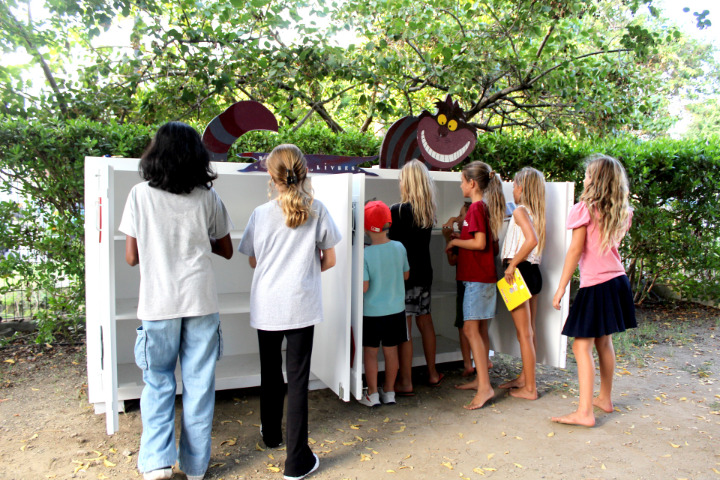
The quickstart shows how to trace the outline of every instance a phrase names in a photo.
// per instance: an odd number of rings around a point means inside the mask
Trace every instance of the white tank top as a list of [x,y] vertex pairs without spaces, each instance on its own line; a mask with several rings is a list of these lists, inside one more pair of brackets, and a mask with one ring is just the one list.
[[[501,259],[513,259],[525,241],[525,238],[521,229],[516,223],[513,215],[510,221],[504,241],[501,253]],[[531,252],[525,260],[533,264],[540,264],[541,260],[541,256],[538,252],[537,245]],[[533,217],[529,210],[523,205],[518,205],[517,208],[522,208],[526,210],[530,218],[531,222],[533,222]]]

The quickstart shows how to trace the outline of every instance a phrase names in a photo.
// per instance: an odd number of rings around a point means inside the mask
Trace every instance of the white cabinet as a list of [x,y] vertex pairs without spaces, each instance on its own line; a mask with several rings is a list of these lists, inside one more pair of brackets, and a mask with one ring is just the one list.
[[[85,210],[87,348],[89,400],[98,413],[106,413],[108,434],[118,431],[118,410],[122,410],[124,400],[139,398],[143,386],[141,370],[134,363],[133,349],[136,329],[140,322],[136,317],[139,277],[139,269],[128,266],[124,260],[125,236],[117,230],[128,193],[140,181],[137,159],[89,157],[85,159]],[[391,204],[399,201],[398,171],[372,169],[378,176],[357,174],[311,175],[315,196],[326,205],[344,238],[336,247],[337,262],[335,267],[322,274],[324,322],[316,327],[311,370],[311,388],[330,388],[344,401],[359,397],[362,390],[362,310],[363,206],[366,199],[376,198]],[[216,366],[216,389],[233,389],[259,385],[259,361],[256,331],[249,326],[249,293],[253,272],[244,255],[236,252],[231,260],[213,256],[220,303],[220,315],[224,341],[224,356]],[[565,219],[572,204],[572,184],[548,183],[548,219],[547,244],[542,269],[545,284],[538,313],[538,362],[564,367],[566,342],[560,333],[567,309],[567,299],[560,313],[551,308],[552,292],[557,284],[570,237],[564,228]],[[219,176],[213,185],[228,209],[236,228],[230,233],[236,249],[252,210],[268,199],[268,174],[240,171],[246,164],[212,163]],[[438,339],[437,363],[459,360],[461,356],[455,326],[455,269],[446,264],[443,238],[438,228],[431,241],[435,278],[433,289],[433,316]],[[438,186],[439,224],[458,213],[462,200],[459,185],[459,172],[432,172]],[[491,324],[491,338],[494,350],[520,355],[512,322],[504,306],[499,304],[497,317]],[[421,344],[416,343],[414,365],[424,364]],[[511,185],[507,184],[504,191],[510,200]],[[178,393],[182,393],[182,384],[178,380]]]
[[[570,243],[571,232],[565,229],[565,221],[574,202],[574,184],[569,182],[546,183],[546,244],[540,269],[543,277],[543,289],[539,298],[537,318],[537,363],[565,368],[567,339],[560,333],[569,309],[569,294],[566,294],[560,311],[552,308],[552,297],[560,279],[565,255]],[[433,321],[437,338],[436,362],[441,363],[461,360],[457,330],[454,326],[456,293],[455,267],[449,266],[444,252],[445,242],[440,226],[451,217],[457,216],[464,201],[460,188],[460,172],[431,171],[436,186],[438,197],[437,225],[431,237],[431,258],[433,270],[432,301],[431,305]],[[353,200],[361,206],[365,200],[378,199],[389,205],[400,201],[399,186],[399,170],[371,169],[377,176],[356,175],[353,179]],[[356,346],[352,372],[352,392],[357,399],[362,391],[362,350],[358,332],[362,332],[362,249],[357,244],[353,244],[353,301],[360,304],[359,310],[353,307],[352,324]],[[497,314],[489,326],[492,351],[520,356],[520,350],[511,316],[498,294]],[[425,361],[418,329],[413,324],[413,366],[424,365]],[[512,202],[512,182],[504,182],[502,188],[507,202]],[[362,209],[357,213],[356,224],[363,225]],[[499,244],[504,238],[504,228]]]

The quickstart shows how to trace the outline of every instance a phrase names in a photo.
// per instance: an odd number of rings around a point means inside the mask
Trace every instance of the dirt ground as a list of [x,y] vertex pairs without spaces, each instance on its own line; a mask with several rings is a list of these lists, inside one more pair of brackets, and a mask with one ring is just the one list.
[[[598,425],[592,429],[553,424],[548,418],[574,410],[577,400],[577,382],[572,356],[567,370],[538,367],[540,398],[533,402],[512,398],[496,388],[496,398],[482,410],[466,411],[462,407],[473,395],[452,387],[462,381],[460,364],[439,365],[446,377],[440,387],[423,386],[422,368],[416,371],[416,397],[399,399],[398,405],[369,409],[355,402],[344,403],[328,390],[310,392],[310,434],[312,446],[322,462],[312,479],[653,479],[720,479],[720,311],[696,306],[642,308],[638,311],[641,328],[615,339],[620,356],[614,386],[615,413],[596,412]],[[141,428],[138,402],[126,403],[127,412],[120,415],[120,431],[111,437],[105,434],[104,415],[96,415],[87,403],[84,346],[29,346],[17,341],[0,349],[0,479],[137,479],[136,460]],[[258,433],[259,401],[257,389],[218,392],[213,432],[213,452],[206,479],[281,479],[285,451],[264,449]],[[494,386],[518,373],[517,359],[497,355],[491,377]],[[184,480],[184,474],[177,472],[173,479]]]

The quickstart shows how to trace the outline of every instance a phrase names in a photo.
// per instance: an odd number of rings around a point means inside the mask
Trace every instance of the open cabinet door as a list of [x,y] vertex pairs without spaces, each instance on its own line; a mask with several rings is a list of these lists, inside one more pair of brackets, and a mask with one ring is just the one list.
[[[537,340],[536,353],[537,363],[563,368],[566,366],[567,337],[563,336],[561,332],[569,309],[569,288],[563,299],[560,310],[555,310],[552,305],[553,296],[559,282],[563,268],[565,255],[570,245],[571,232],[565,228],[567,216],[574,203],[574,184],[567,182],[546,182],[546,245],[543,251],[540,267],[543,282],[542,291],[537,295],[536,336]],[[498,352],[520,357],[520,351],[512,318],[499,294],[495,318],[490,322],[489,329],[492,348]],[[506,182],[503,186],[506,199],[512,199],[512,184]]]
[[351,377],[351,393],[355,399],[360,399],[362,395],[363,385],[362,377],[363,373],[363,358],[362,339],[363,293],[364,229],[365,175],[353,175],[352,196],[353,202],[352,263],[352,276],[351,329],[352,337],[351,352],[352,356],[350,373]]
[[352,272],[352,174],[336,174],[332,175],[312,175],[312,181],[315,197],[325,205],[341,233],[343,239],[335,246],[336,258],[336,265],[322,274],[323,305],[324,321],[315,327],[311,373],[337,394],[343,401],[349,401],[350,397],[351,280]]
[[99,320],[101,341],[100,343],[101,353],[100,359],[103,397],[106,411],[106,429],[108,434],[113,434],[119,429],[118,408],[118,382],[116,336],[114,286],[114,199],[111,190],[114,183],[114,168],[108,165],[102,165],[99,169],[99,191],[98,222],[101,228],[98,234],[99,250],[99,264],[100,274],[98,280],[98,303],[100,307],[97,311]]

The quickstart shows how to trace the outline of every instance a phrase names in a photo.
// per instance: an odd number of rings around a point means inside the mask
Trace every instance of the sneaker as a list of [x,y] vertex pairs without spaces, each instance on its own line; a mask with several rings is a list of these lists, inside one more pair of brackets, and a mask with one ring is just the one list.
[[394,404],[396,403],[395,398],[395,393],[394,391],[390,392],[386,392],[381,388],[383,387],[379,387],[379,390],[380,398],[383,404]]
[[358,402],[364,405],[370,407],[375,407],[381,405],[380,400],[379,394],[380,393],[376,392],[372,394],[368,394],[366,391]]
[[191,475],[187,475],[187,480],[203,480],[205,476],[204,474],[202,475],[196,475],[198,476]]
[[173,475],[172,467],[165,467],[147,472],[146,471],[143,475],[144,480],[164,480],[171,479]]
[[292,476],[284,475],[284,480],[298,480],[302,479],[306,477],[317,470],[319,466],[319,460],[318,456],[314,453],[313,452],[313,456],[315,460],[314,466],[307,472],[306,473],[299,476]]
[[266,446],[273,449],[281,447],[283,444],[281,439],[277,441],[268,441],[265,437],[264,438],[262,425],[260,425],[260,433]]

